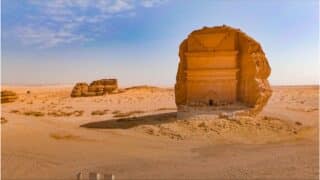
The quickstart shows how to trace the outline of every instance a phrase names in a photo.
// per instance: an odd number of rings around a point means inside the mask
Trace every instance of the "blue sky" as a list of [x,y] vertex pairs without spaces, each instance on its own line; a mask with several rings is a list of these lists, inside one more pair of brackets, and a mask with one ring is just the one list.
[[272,0],[266,1],[244,0],[103,0],[2,0],[2,84],[72,84],[79,81],[90,81],[101,78],[112,77],[118,78],[121,85],[125,86],[141,84],[172,86],[175,82],[178,60],[178,48],[183,39],[191,32],[204,26],[213,26],[226,24],[240,29],[261,43],[272,69],[272,73],[269,79],[272,85],[287,84],[317,84],[319,77],[319,4],[317,0]]

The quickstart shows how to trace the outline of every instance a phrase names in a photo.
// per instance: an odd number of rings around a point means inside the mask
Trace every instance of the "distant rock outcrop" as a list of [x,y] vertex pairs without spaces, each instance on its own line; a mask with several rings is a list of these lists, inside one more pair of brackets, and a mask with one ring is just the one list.
[[71,94],[71,97],[80,97],[95,96],[99,96],[104,95],[108,93],[113,93],[117,91],[118,87],[117,79],[103,79],[94,81],[89,85],[86,83],[80,82],[82,83],[77,83],[74,87]]
[[77,83],[74,87],[71,93],[71,97],[76,97],[87,96],[88,90],[88,84],[83,82],[79,82],[81,83]]
[[6,103],[13,102],[18,99],[18,97],[16,93],[12,91],[4,90],[5,91],[1,91],[1,103]]

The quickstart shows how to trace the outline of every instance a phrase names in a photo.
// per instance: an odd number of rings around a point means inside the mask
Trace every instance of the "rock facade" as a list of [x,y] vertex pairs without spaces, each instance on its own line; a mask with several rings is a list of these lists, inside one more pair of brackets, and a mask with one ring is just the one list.
[[17,94],[16,93],[12,91],[4,90],[5,91],[1,91],[1,103],[7,103],[16,101],[18,98]]
[[95,96],[99,96],[104,95],[108,93],[114,93],[118,88],[118,86],[117,79],[103,79],[94,81],[89,85],[86,83],[82,82],[75,85],[71,93],[71,97],[80,97]]
[[221,105],[239,103],[245,104],[250,110],[246,112],[252,114],[256,114],[262,110],[272,93],[271,88],[267,79],[271,72],[269,64],[260,44],[255,40],[238,29],[223,25],[209,28],[205,27],[199,30],[194,31],[181,43],[179,51],[180,61],[176,78],[175,93],[175,97],[178,110],[185,109],[185,107],[217,106]]

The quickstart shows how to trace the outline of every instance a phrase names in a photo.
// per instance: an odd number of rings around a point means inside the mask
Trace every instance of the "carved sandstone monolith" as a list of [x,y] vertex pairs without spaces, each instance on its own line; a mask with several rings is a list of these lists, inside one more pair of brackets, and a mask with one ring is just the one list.
[[238,29],[223,25],[209,28],[205,27],[199,30],[194,31],[181,43],[179,53],[180,60],[176,79],[175,92],[176,103],[180,112],[187,111],[193,108],[206,107],[213,107],[226,106],[234,104],[240,104],[244,105],[246,110],[240,112],[251,115],[254,115],[261,111],[264,106],[267,102],[272,93],[269,83],[267,79],[271,71],[269,64],[260,44],[255,40]]

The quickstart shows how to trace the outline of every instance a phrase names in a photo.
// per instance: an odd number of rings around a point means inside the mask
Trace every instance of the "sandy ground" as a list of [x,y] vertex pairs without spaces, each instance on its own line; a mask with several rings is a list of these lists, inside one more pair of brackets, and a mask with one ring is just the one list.
[[71,86],[52,86],[24,87],[5,86],[1,88],[18,92],[19,98],[15,103],[2,104],[2,111],[1,136],[2,144],[1,163],[2,179],[75,179],[78,172],[100,172],[115,175],[116,179],[272,179],[318,179],[319,174],[318,133],[319,112],[318,105],[319,89],[315,86],[275,87],[272,98],[259,116],[254,118],[246,117],[241,117],[234,119],[219,118],[210,120],[199,120],[189,121],[176,119],[176,109],[174,101],[174,93],[173,89],[147,88],[133,88],[122,93],[97,97],[70,98]]

